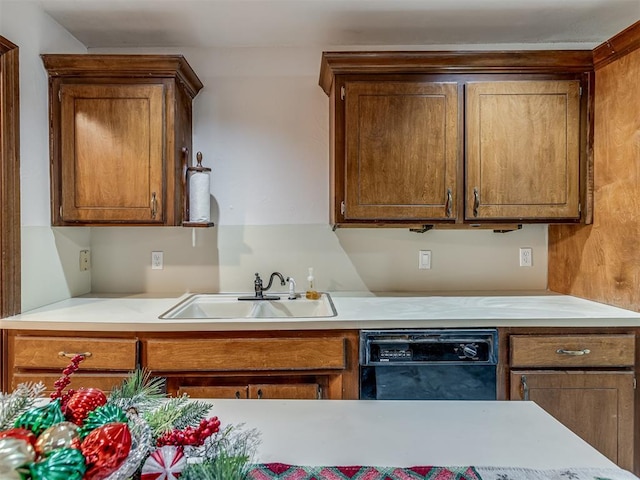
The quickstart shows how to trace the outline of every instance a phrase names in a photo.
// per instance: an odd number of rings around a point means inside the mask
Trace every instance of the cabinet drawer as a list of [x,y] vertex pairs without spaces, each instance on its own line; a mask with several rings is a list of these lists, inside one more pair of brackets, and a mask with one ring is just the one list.
[[346,364],[345,340],[341,338],[249,338],[245,339],[222,339],[146,340],[145,345],[145,367],[153,371],[245,371],[337,369],[344,369]]
[[629,367],[635,365],[635,335],[561,335],[557,336],[541,335],[514,335],[510,337],[511,353],[511,367]]
[[[82,387],[89,388],[97,388],[108,394],[113,387],[121,385],[124,380],[128,378],[128,375],[120,374],[86,374],[74,373],[70,378],[71,382],[67,388],[76,390]],[[53,374],[27,373],[23,374],[16,374],[12,375],[11,380],[10,391],[14,390],[18,384],[30,382],[35,383],[42,382],[45,386],[47,395],[55,390],[54,383],[61,375]]]
[[97,369],[104,370],[133,370],[136,366],[136,352],[137,339],[96,339],[76,337],[38,337],[18,336],[13,339],[14,351],[14,368],[29,369],[62,369],[68,365],[72,356],[79,353],[88,354],[80,366],[81,370]]

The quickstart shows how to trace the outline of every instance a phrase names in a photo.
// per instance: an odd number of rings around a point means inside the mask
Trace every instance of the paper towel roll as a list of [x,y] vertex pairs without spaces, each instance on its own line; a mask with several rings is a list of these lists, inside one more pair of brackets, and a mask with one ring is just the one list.
[[210,221],[210,191],[209,174],[205,172],[194,172],[189,179],[189,222],[200,222],[202,223]]

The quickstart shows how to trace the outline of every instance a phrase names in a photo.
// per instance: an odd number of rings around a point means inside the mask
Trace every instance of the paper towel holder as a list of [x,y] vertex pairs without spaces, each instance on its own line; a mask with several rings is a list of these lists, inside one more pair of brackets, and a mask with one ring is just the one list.
[[189,221],[190,205],[189,206],[190,190],[190,186],[189,178],[191,174],[198,172],[211,172],[211,168],[202,166],[202,153],[198,151],[196,155],[197,165],[195,166],[188,166],[189,150],[186,146],[182,148],[183,156],[183,174],[182,178],[183,186],[183,218],[182,227],[196,227],[205,228],[214,226],[214,222],[193,222]]

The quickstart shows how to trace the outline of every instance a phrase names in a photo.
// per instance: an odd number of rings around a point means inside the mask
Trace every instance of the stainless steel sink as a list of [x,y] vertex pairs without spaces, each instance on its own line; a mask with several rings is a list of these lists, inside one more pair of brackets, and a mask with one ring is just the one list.
[[283,294],[280,300],[263,300],[239,301],[237,297],[246,296],[241,294],[194,294],[177,304],[158,318],[165,319],[196,319],[253,318],[311,318],[332,317],[338,315],[329,294],[323,292],[318,300],[309,300],[303,297],[293,300],[287,299],[287,294]]

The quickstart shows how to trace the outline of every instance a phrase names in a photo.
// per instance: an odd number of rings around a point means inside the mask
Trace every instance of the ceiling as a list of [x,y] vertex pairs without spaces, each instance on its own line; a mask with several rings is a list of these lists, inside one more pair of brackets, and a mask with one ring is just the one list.
[[294,46],[330,48],[334,46],[422,46],[508,44],[559,44],[563,48],[596,46],[640,19],[640,0],[25,0],[39,5],[89,48],[120,47],[223,47]]

